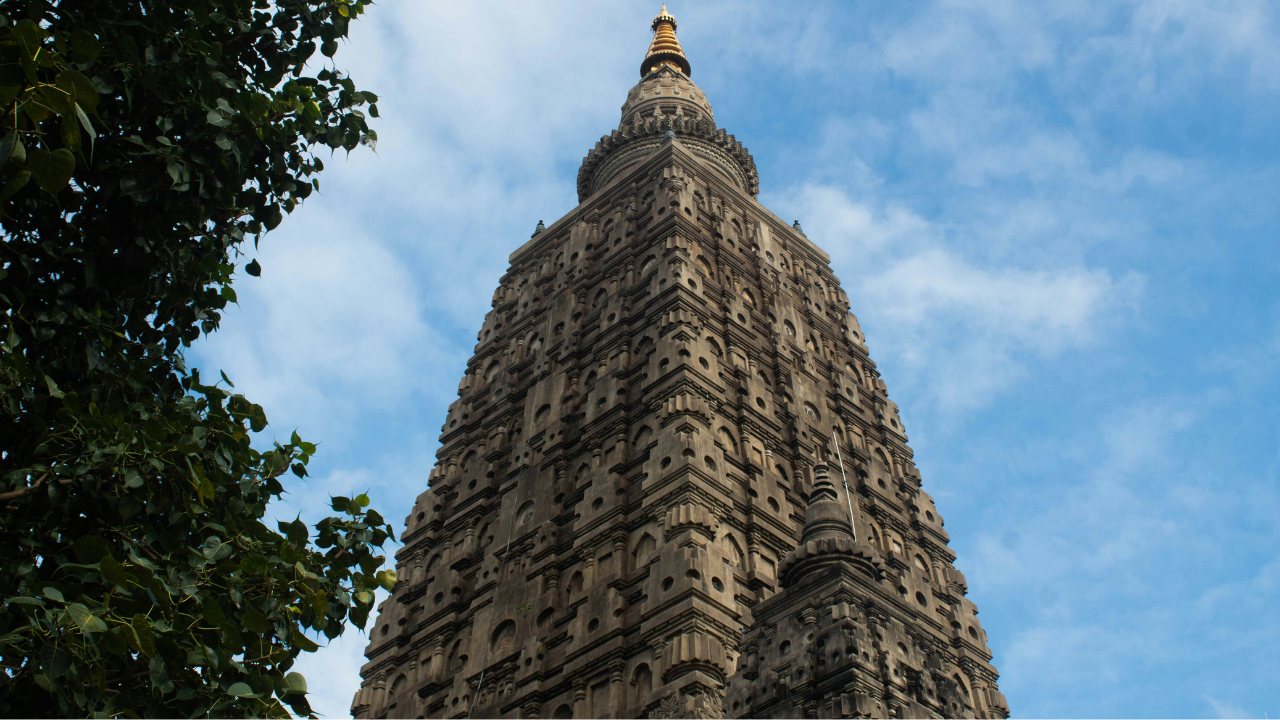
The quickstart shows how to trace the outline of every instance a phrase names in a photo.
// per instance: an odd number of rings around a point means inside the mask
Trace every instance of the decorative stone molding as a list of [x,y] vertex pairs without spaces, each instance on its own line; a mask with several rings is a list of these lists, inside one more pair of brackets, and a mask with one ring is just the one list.
[[754,159],[742,143],[722,129],[716,128],[713,121],[673,115],[637,118],[602,138],[584,159],[578,175],[578,188],[579,202],[583,202],[615,177],[619,171],[632,165],[659,145],[664,134],[669,131],[695,155],[713,164],[741,189],[753,197],[759,195],[759,178]]

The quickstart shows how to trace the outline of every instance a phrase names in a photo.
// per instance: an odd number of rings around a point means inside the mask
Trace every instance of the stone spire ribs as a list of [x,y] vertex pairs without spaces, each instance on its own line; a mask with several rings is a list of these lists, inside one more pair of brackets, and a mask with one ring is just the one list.
[[[742,146],[715,126],[710,105],[681,69],[662,64],[643,78],[623,105],[623,125],[584,165],[580,206],[541,229],[512,254],[443,427],[435,466],[408,516],[396,560],[400,580],[378,610],[352,711],[356,717],[695,717],[875,715],[1004,716],[991,655],[932,500],[922,489],[904,430],[824,251],[756,201],[754,167]],[[826,444],[835,433],[854,496],[831,482]],[[850,504],[860,536],[846,531]]]

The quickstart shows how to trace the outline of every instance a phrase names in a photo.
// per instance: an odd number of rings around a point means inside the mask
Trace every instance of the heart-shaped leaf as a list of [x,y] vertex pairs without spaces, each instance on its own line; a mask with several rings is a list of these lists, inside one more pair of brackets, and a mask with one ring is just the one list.
[[72,618],[76,623],[85,633],[104,632],[108,629],[105,623],[99,618],[94,616],[86,606],[80,603],[71,603],[67,608]]
[[295,671],[286,674],[286,680],[290,693],[297,693],[306,694],[308,691],[306,679],[301,673]]
[[50,194],[55,195],[66,187],[75,170],[75,157],[69,150],[59,149],[51,152],[42,148],[34,148],[28,151],[27,167],[35,178],[40,187]]
[[235,697],[240,697],[255,698],[259,696],[254,693],[249,685],[243,682],[236,682],[227,688],[227,693]]
[[156,651],[154,632],[151,627],[145,616],[139,614],[135,614],[132,620],[132,627],[140,650],[147,656],[154,656]]
[[59,73],[56,83],[58,87],[69,94],[74,102],[86,107],[91,111],[96,111],[98,100],[97,90],[92,81],[81,73],[72,69],[64,69]]
[[17,132],[9,132],[0,142],[0,168],[2,168],[7,164],[14,153],[15,148],[19,145],[18,140]]

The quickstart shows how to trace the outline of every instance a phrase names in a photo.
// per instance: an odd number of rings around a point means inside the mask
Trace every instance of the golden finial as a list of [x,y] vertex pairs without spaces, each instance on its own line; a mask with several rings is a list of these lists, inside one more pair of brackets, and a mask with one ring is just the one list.
[[676,36],[676,19],[668,13],[664,2],[661,11],[654,19],[651,26],[654,37],[641,68],[642,77],[664,65],[683,72],[687,76],[691,76],[691,68]]

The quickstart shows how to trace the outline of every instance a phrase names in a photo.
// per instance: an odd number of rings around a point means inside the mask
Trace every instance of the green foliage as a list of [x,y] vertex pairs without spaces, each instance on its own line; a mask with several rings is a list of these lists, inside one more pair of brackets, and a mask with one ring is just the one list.
[[[277,716],[308,712],[305,678],[290,669],[298,653],[316,650],[309,629],[335,637],[349,621],[364,627],[377,587],[395,584],[377,552],[392,530],[364,499],[333,498],[334,516],[310,528],[299,519],[270,529],[261,521],[289,471],[301,478],[316,447],[296,436],[262,451],[250,439],[268,425],[264,410],[233,391],[227,378],[210,386],[183,365],[182,348],[219,325],[219,311],[236,298],[231,279],[243,242],[275,227],[318,187],[319,149],[351,149],[376,141],[360,107],[376,118],[376,99],[313,55],[331,56],[369,0],[9,0],[0,6],[0,439],[0,716]],[[244,268],[252,276],[263,272],[255,259]]]

